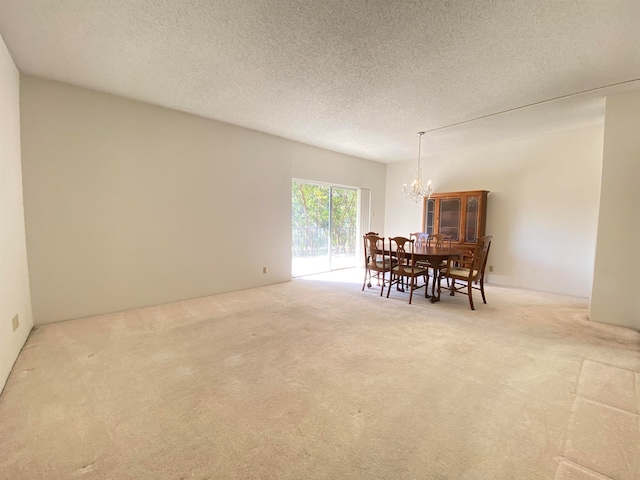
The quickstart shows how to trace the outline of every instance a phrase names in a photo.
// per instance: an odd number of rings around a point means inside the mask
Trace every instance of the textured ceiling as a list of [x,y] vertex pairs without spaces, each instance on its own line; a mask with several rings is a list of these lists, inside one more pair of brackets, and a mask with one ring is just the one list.
[[[640,0],[452,0],[430,1],[371,0],[208,0],[0,0],[0,33],[21,72],[128,97],[224,121],[360,157],[386,162],[415,158],[417,143],[415,133],[461,123],[426,135],[422,146],[426,153],[467,146],[473,143],[539,134],[603,123],[604,95],[625,89],[640,89]],[[625,82],[618,86],[557,100],[550,100]],[[517,110],[482,120],[471,120],[511,109]]]

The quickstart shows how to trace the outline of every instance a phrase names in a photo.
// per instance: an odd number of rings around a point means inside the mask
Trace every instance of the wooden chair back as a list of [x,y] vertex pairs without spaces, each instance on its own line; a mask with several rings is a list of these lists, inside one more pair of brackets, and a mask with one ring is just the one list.
[[410,234],[409,238],[415,240],[416,245],[421,246],[419,245],[424,245],[426,246],[428,244],[429,234],[422,232],[416,232]]
[[443,247],[447,246],[451,248],[451,235],[442,233],[439,233],[428,236],[428,246]]
[[378,260],[385,257],[385,242],[383,237],[380,237],[376,234],[371,233],[364,236],[364,244],[365,266],[366,268],[377,271],[384,271],[385,267],[385,262],[382,262],[382,268],[379,268]]
[[476,248],[476,254],[474,257],[474,269],[478,271],[478,278],[484,276],[487,261],[492,239],[492,235],[486,235],[478,240]]
[[407,273],[413,273],[416,265],[415,258],[415,240],[404,237],[392,237],[390,240],[390,247],[392,251],[395,244],[395,257],[399,265],[409,267],[402,270]]

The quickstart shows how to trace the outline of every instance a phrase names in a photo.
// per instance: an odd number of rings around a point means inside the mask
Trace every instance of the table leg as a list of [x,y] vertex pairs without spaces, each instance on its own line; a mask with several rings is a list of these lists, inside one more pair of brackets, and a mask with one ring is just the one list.
[[[441,291],[441,287],[440,280],[441,282],[440,267],[443,262],[439,262],[437,266],[434,266],[434,279],[432,287],[432,295],[430,298],[430,303],[435,303],[440,301]],[[435,293],[436,283],[437,285],[437,297]]]
[[[427,260],[427,264],[432,268],[434,273],[433,280],[431,287],[431,295],[426,294],[426,298],[428,298],[433,304],[436,300],[436,292],[435,287],[438,280],[437,276],[438,274],[438,266],[433,264],[431,260]],[[429,284],[425,285],[426,290],[428,293],[428,285]]]

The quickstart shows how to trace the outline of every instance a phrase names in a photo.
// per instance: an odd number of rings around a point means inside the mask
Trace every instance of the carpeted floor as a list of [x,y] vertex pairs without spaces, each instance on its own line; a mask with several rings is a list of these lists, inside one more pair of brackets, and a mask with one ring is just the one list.
[[407,295],[392,290],[390,299],[380,298],[378,288],[360,292],[361,283],[332,283],[324,276],[255,289],[39,327],[31,333],[0,398],[0,477],[4,479],[470,479],[640,480],[640,332],[588,322],[585,299],[488,286],[488,306],[478,300],[476,312],[469,310],[466,296],[444,297],[440,304],[429,304],[419,292],[410,306]]

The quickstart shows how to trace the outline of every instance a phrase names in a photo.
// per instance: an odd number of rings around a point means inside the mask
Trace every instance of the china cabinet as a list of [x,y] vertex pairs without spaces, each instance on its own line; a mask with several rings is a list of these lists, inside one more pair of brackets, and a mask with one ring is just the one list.
[[423,232],[428,234],[443,233],[451,235],[451,244],[475,244],[477,240],[485,235],[487,204],[487,198],[489,191],[484,190],[472,191],[437,193],[431,195],[429,199],[425,197],[423,201],[423,218],[422,222]]

